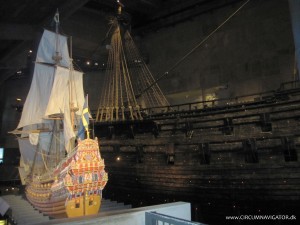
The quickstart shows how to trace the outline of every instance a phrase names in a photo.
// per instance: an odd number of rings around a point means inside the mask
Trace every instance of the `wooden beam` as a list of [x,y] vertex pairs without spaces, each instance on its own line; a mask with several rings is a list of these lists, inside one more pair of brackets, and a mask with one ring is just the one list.
[[32,40],[34,37],[34,31],[36,30],[36,26],[34,26],[26,24],[16,24],[4,23],[0,23],[0,40]]
[[197,0],[186,1],[182,1],[182,3],[177,5],[173,5],[169,7],[165,7],[165,9],[160,11],[145,22],[141,23],[137,23],[134,27],[135,30],[138,30],[138,32],[145,33],[165,27],[171,26],[178,23],[200,15],[214,10],[232,5],[243,0],[232,0],[224,1],[210,0],[212,1],[206,0],[199,1]]
[[[24,61],[27,57],[23,55],[25,54],[20,54],[20,52],[26,52],[27,54],[31,42],[28,42],[29,38],[34,39],[38,27],[43,27],[45,23],[49,23],[49,16],[43,20],[32,26],[27,27],[27,28],[31,29],[31,33],[24,33],[26,34],[24,39],[18,39],[24,41],[10,50],[6,55],[2,57],[1,62],[6,65],[11,64],[10,62],[15,62],[13,66],[15,69],[10,70],[0,75],[0,85],[11,76],[18,70],[22,68]],[[58,3],[57,7],[60,12],[60,19],[63,20],[69,17],[89,1],[90,0],[74,0],[72,1],[65,1],[59,5]],[[22,30],[25,29],[26,25],[23,26],[18,24],[16,29],[19,29],[18,34],[21,34]],[[11,35],[7,37],[13,38],[13,34],[9,34]],[[14,29],[13,27],[9,29]],[[1,37],[1,31],[0,34]],[[53,13],[54,16],[54,12]]]

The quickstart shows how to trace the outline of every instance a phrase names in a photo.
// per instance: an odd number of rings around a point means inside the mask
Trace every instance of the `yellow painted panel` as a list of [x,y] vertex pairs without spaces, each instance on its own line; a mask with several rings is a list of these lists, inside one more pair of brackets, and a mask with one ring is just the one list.
[[66,204],[66,212],[68,217],[74,217],[83,216],[84,214],[84,205],[83,196],[80,197],[75,199],[68,200]]
[[85,201],[85,215],[91,215],[96,214],[100,211],[99,210],[101,203],[101,196],[95,194],[95,195],[86,196]]

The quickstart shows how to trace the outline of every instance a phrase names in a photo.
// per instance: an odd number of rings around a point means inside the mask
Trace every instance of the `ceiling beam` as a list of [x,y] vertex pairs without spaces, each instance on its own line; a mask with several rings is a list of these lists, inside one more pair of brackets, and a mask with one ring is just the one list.
[[[12,67],[15,69],[6,70],[8,71],[0,73],[0,86],[8,79],[24,66],[24,62],[27,58],[28,50],[31,46],[29,45],[33,42],[28,42],[28,39],[23,39],[23,41],[19,44],[13,48],[4,56],[0,59],[0,63],[8,67]],[[74,0],[72,1],[63,1],[63,4],[57,6],[60,12],[60,20],[66,19],[74,13],[90,0]],[[29,28],[32,33],[32,39],[34,39],[38,28],[42,26],[49,21],[50,13],[53,14],[54,12],[49,12],[49,16],[43,20]],[[30,38],[31,34],[26,34],[26,38]],[[23,28],[20,24],[19,29],[19,33]],[[11,37],[13,36],[11,33]]]
[[150,6],[157,8],[160,6],[160,1],[158,0],[142,0],[140,1]]
[[199,2],[199,0],[192,0],[179,4],[181,5],[169,7],[171,9],[166,9],[153,16],[150,20],[145,21],[141,24],[137,24],[133,27],[140,33],[145,33],[157,30],[161,28],[171,26],[175,24],[179,23],[194,17],[226,6],[235,4],[244,0],[203,0]]
[[25,24],[16,24],[4,23],[0,23],[0,40],[32,40],[34,37],[34,31],[36,30],[36,26],[29,25]]
[[68,18],[69,17],[82,7],[91,0],[73,0],[71,1],[65,1],[65,3],[59,7],[60,14],[60,18],[63,20]]

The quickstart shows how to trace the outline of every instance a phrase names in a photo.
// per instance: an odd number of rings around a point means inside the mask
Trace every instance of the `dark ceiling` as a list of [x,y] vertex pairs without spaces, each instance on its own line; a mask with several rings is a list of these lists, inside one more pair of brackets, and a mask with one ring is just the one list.
[[[19,74],[28,67],[28,57],[30,57],[30,50],[34,51],[43,27],[51,28],[52,20],[54,13],[58,9],[60,13],[60,18],[62,30],[67,34],[72,36],[73,42],[73,58],[79,64],[88,59],[99,61],[96,67],[101,67],[105,61],[106,53],[103,43],[108,27],[109,18],[116,14],[118,4],[116,0],[41,0],[14,0],[12,1],[1,1],[0,8],[0,85],[6,80]],[[131,27],[135,34],[144,35],[148,33],[186,20],[203,13],[209,12],[215,9],[239,2],[244,0],[139,0],[121,0],[126,16],[131,22]]]

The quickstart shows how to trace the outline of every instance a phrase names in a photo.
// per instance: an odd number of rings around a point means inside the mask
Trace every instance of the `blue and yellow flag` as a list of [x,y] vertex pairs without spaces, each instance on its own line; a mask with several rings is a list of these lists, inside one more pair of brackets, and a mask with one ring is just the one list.
[[82,112],[80,124],[78,132],[78,136],[82,141],[85,137],[85,130],[87,133],[87,138],[89,138],[89,116],[88,101],[88,96],[86,96],[85,101],[83,106],[83,110]]

